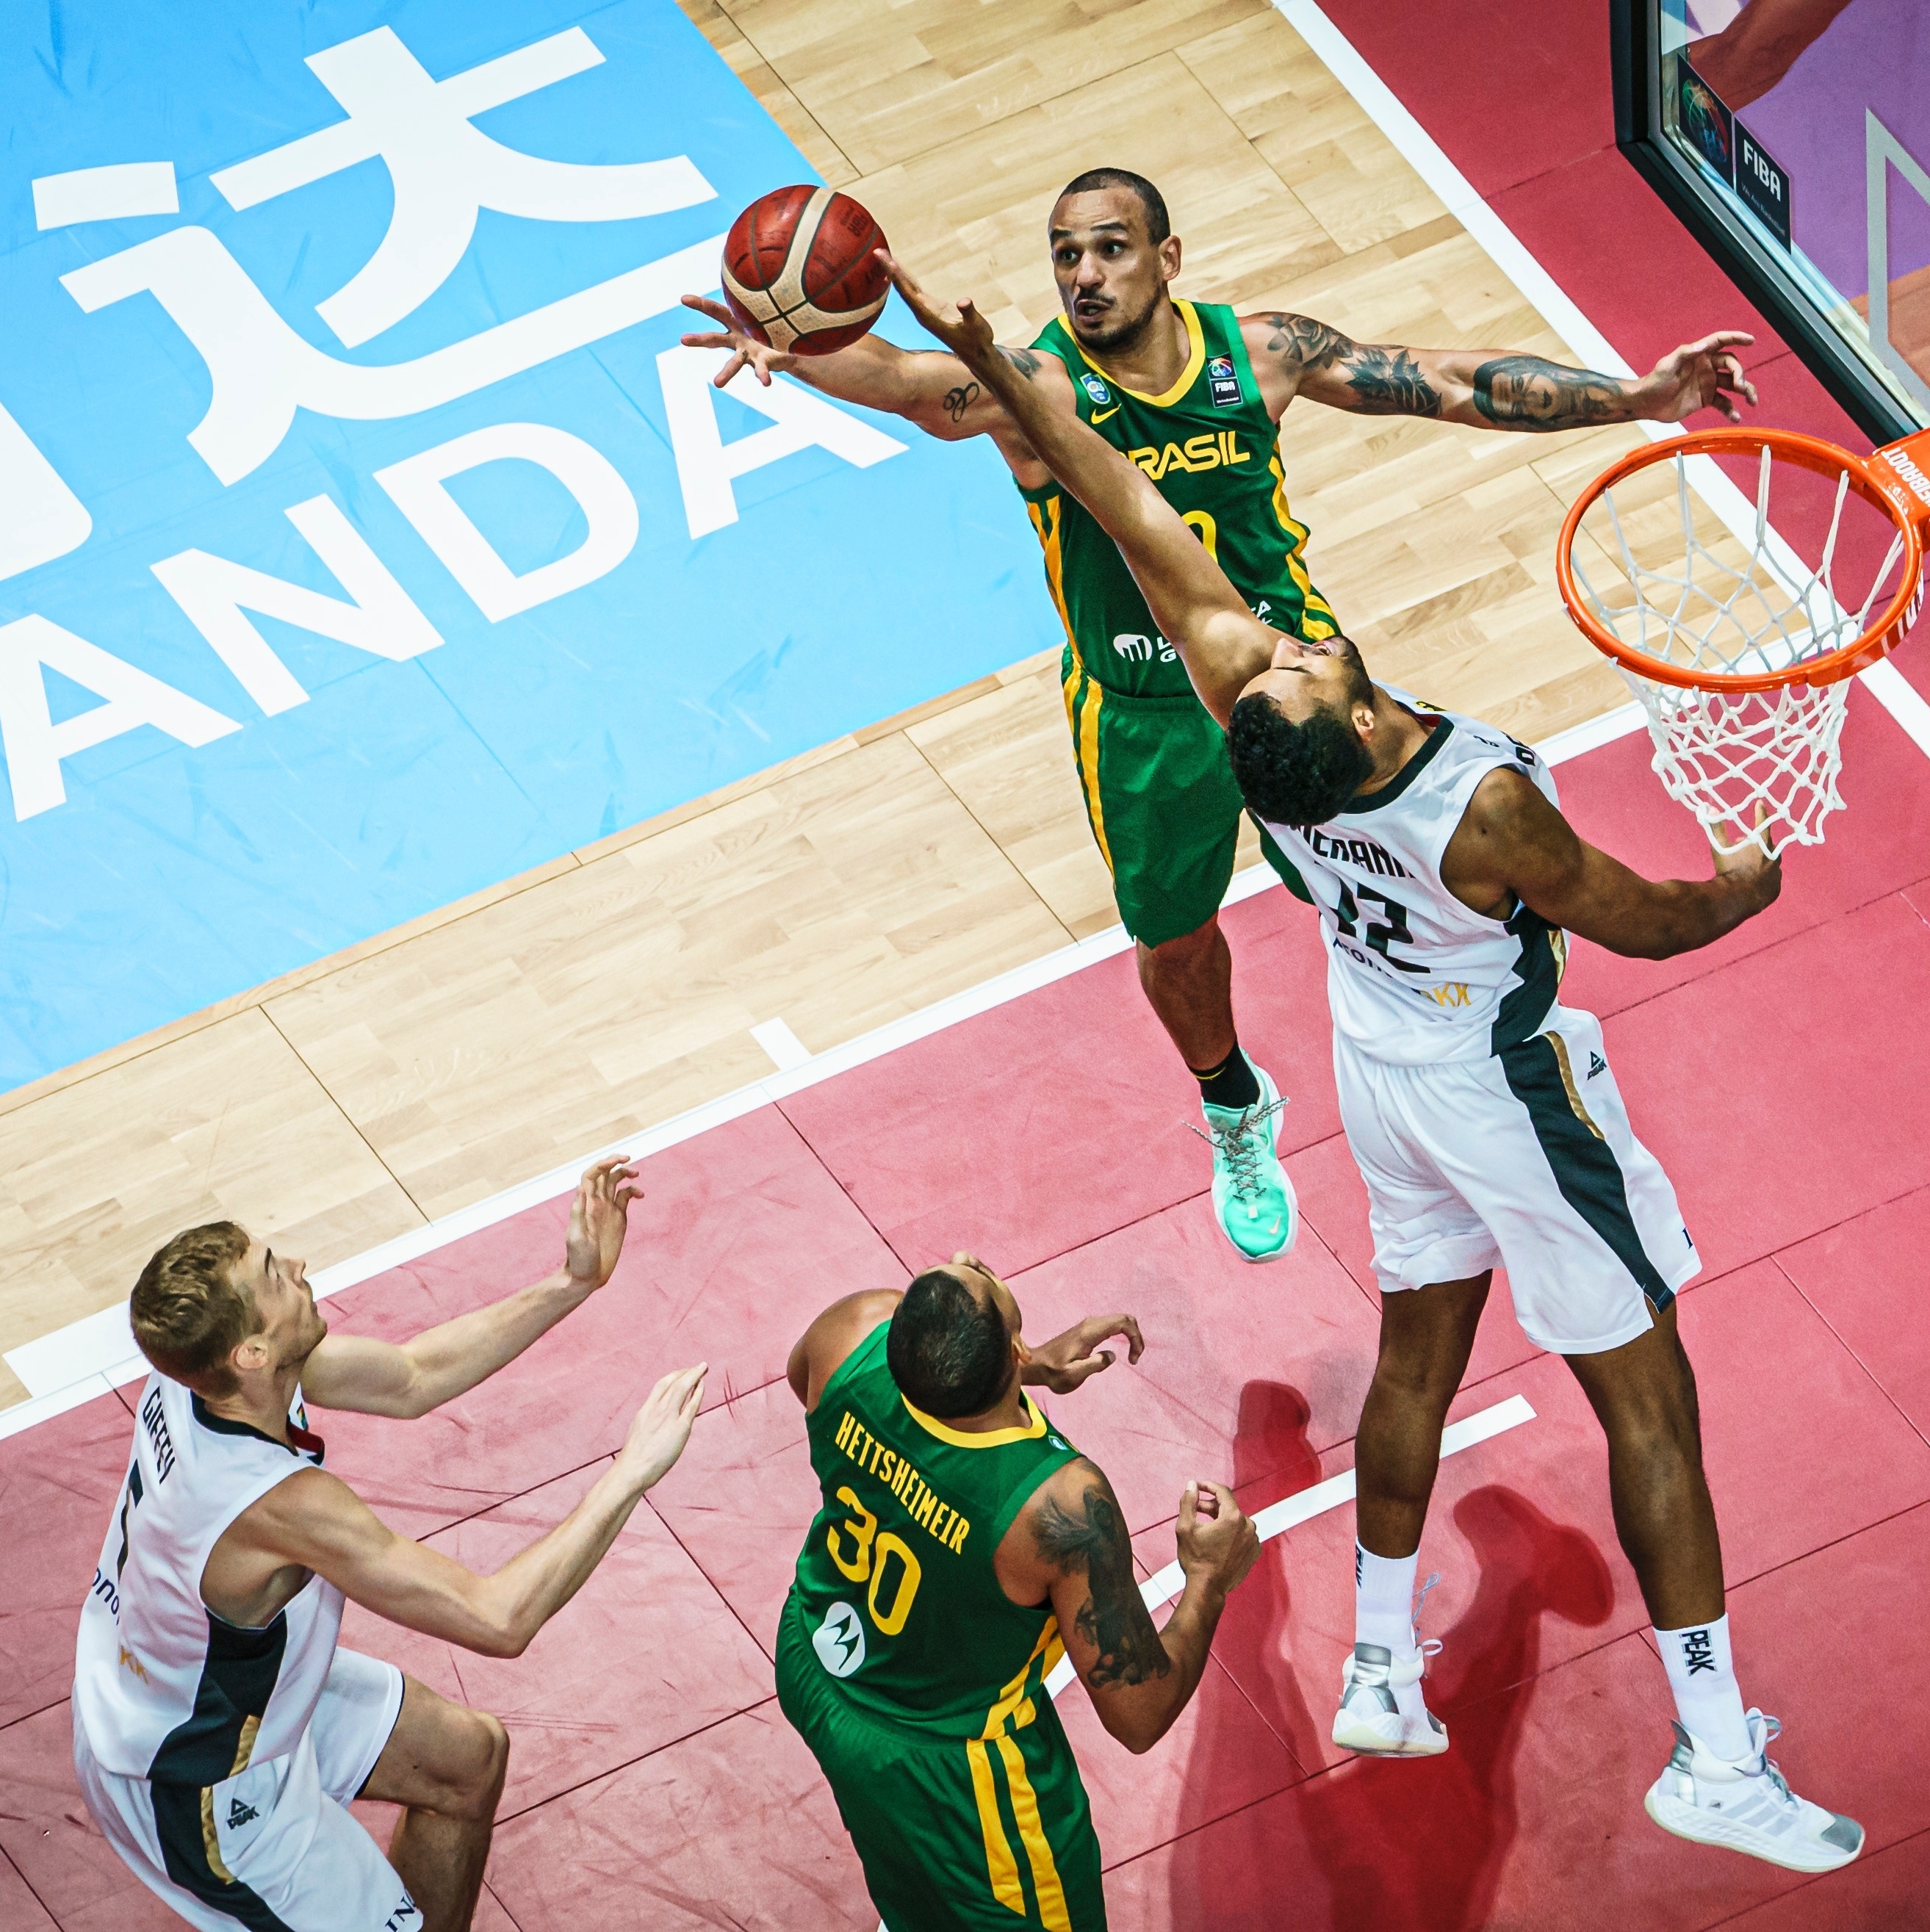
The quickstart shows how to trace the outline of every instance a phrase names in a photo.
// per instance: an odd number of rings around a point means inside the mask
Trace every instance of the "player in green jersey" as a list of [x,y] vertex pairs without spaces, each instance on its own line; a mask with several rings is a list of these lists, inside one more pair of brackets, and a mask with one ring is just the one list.
[[1068,1654],[1107,1731],[1136,1753],[1151,1749],[1184,1708],[1200,1679],[1223,1604],[1259,1554],[1256,1534],[1225,1487],[1189,1483],[1180,1503],[1176,1534],[1184,1588],[1163,1630],[1156,1630],[1139,1592],[1127,1526],[1106,1478],[1039,1410],[1025,1384],[1067,1393],[1112,1363],[1108,1339],[1124,1337],[1136,1362],[1143,1344],[1130,1315],[1089,1318],[1034,1351],[1022,1340],[1020,1310],[1005,1283],[964,1252],[897,1292],[861,1292],[832,1304],[810,1325],[788,1359],[788,1382],[806,1410],[810,1455],[822,1495],[779,1624],[776,1681],[781,1706],[824,1769],[888,1932],[1103,1932],[1100,1850],[1076,1765],[1046,1683]]
[[[1322,322],[1289,312],[1247,314],[1172,296],[1182,254],[1157,189],[1129,171],[1101,168],[1078,176],[1055,202],[1048,226],[1052,266],[1064,309],[1028,349],[1002,351],[1143,470],[1220,562],[1240,595],[1264,621],[1312,642],[1340,628],[1311,580],[1303,554],[1307,533],[1289,509],[1276,426],[1297,396],[1358,413],[1435,417],[1476,428],[1538,432],[1642,418],[1675,422],[1712,403],[1736,417],[1736,395],[1755,398],[1733,351],[1751,337],[1721,332],[1670,352],[1646,379],[1623,380],[1499,350],[1435,351],[1357,343]],[[716,378],[720,387],[747,364],[763,381],[782,370],[833,397],[902,416],[944,440],[989,434],[1014,473],[1044,552],[1047,581],[1067,628],[1063,686],[1088,815],[1137,951],[1142,987],[1199,1084],[1214,1158],[1214,1201],[1220,1226],[1241,1255],[1260,1262],[1284,1254],[1295,1237],[1293,1194],[1275,1152],[1280,1100],[1271,1081],[1240,1051],[1230,994],[1231,957],[1217,916],[1230,875],[1241,807],[1219,727],[1200,704],[1115,549],[1074,497],[1061,490],[1002,406],[953,356],[905,351],[873,334],[833,355],[800,359],[775,352],[737,331],[720,303],[685,298],[725,328],[683,339],[734,352]],[[1306,896],[1291,868],[1262,834],[1268,856],[1291,888]]]

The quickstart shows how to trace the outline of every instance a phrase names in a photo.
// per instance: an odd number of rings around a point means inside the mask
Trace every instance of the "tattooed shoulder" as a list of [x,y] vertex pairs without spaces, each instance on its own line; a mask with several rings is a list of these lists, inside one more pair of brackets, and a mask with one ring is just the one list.
[[1256,318],[1267,325],[1270,331],[1266,351],[1300,370],[1318,370],[1356,351],[1357,345],[1343,333],[1315,319],[1294,314],[1275,312]]
[[1076,1504],[1049,1490],[1043,1498],[1033,1526],[1038,1553],[1064,1576],[1084,1578],[1087,1595],[1074,1618],[1077,1633],[1097,1654],[1085,1676],[1094,1688],[1136,1684],[1169,1674],[1172,1664],[1140,1594],[1132,1562],[1130,1538],[1116,1500],[1096,1470],[1081,1477],[1084,1487]]
[[1030,350],[1008,348],[1000,346],[998,353],[1019,374],[1029,381],[1035,374],[1041,364],[1041,356]]

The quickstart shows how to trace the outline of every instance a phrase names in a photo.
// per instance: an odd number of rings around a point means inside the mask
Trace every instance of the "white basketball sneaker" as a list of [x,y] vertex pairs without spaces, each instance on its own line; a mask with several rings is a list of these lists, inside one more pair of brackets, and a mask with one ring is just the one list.
[[1765,1747],[1781,1732],[1780,1720],[1753,1708],[1746,1714],[1753,1752],[1739,1762],[1720,1759],[1678,1723],[1672,1724],[1676,1741],[1667,1765],[1644,1797],[1646,1813],[1662,1828],[1685,1840],[1736,1850],[1793,1870],[1814,1874],[1834,1869],[1856,1858],[1865,1843],[1864,1829],[1853,1820],[1829,1811],[1793,1793]]
[[1343,1666],[1341,1701],[1331,1730],[1334,1744],[1358,1754],[1380,1756],[1415,1756],[1440,1754],[1449,1748],[1445,1726],[1427,1709],[1421,1687],[1428,1657],[1441,1649],[1437,1640],[1421,1646],[1412,1660],[1396,1661],[1385,1646],[1358,1642]]

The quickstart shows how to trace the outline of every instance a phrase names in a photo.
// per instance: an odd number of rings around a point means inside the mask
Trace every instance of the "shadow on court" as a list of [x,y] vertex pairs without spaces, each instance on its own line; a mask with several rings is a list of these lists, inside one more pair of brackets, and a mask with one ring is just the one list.
[[[1479,1574],[1474,1601],[1443,1638],[1428,1679],[1430,1706],[1449,1724],[1453,1748],[1439,1759],[1409,1762],[1353,1760],[1315,1774],[1289,1794],[1202,1832],[1203,1816],[1181,1815],[1169,1868],[1169,1922],[1177,1931],[1311,1926],[1361,1929],[1424,1925],[1431,1932],[1474,1932],[1488,1925],[1517,1820],[1513,1764],[1534,1694],[1499,1695],[1538,1673],[1545,1616],[1595,1627],[1608,1619],[1614,1598],[1608,1567],[1591,1538],[1548,1517],[1514,1489],[1490,1484],[1464,1496],[1451,1514]],[[1341,1654],[1291,1659],[1284,1652],[1293,1569],[1290,1530],[1285,1562],[1263,1562],[1244,1586],[1259,1600],[1244,1606],[1267,1636],[1240,1672],[1241,1688],[1301,1764],[1317,1766],[1338,1688]],[[1308,1408],[1295,1390],[1257,1382],[1244,1389],[1234,1456],[1236,1485],[1253,1469],[1316,1464],[1303,1434]],[[1199,1731],[1183,1783],[1188,1793],[1209,1793],[1234,1781],[1239,1744],[1216,1727]],[[1298,1445],[1281,1439],[1298,1427]]]

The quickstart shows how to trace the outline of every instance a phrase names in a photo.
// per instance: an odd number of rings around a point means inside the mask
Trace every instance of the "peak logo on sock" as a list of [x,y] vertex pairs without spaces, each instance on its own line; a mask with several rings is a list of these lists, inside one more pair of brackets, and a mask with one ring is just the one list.
[[1692,1676],[1701,1672],[1715,1672],[1712,1641],[1707,1630],[1697,1630],[1683,1632],[1682,1639],[1686,1676]]

